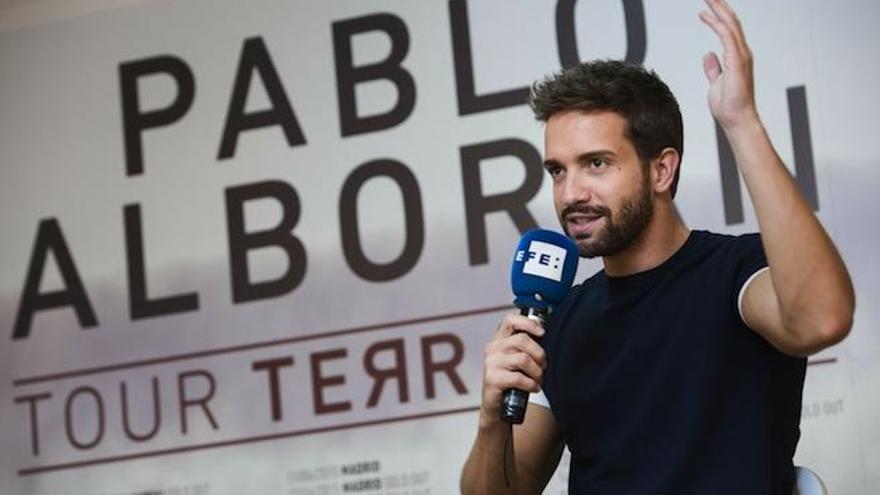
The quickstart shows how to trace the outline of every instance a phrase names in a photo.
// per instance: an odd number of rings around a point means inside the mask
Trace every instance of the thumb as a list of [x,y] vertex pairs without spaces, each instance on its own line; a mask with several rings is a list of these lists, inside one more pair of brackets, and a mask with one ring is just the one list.
[[709,81],[714,82],[722,72],[720,63],[717,55],[713,52],[708,52],[703,57],[703,69]]

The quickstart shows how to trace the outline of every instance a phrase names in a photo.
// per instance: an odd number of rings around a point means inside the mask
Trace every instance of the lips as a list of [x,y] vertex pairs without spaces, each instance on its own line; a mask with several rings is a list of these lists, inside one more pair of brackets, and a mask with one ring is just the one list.
[[565,216],[565,222],[569,235],[575,238],[587,237],[597,229],[600,222],[604,216],[599,214],[587,214],[576,213]]

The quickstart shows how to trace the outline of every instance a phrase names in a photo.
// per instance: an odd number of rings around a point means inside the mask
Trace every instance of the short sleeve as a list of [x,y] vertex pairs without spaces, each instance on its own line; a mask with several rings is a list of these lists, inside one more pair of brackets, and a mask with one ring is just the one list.
[[735,257],[737,260],[734,283],[734,295],[737,312],[742,321],[742,302],[744,291],[750,282],[761,272],[765,270],[768,266],[761,239],[760,234],[747,234],[737,238]]
[[545,407],[550,409],[550,405],[548,400],[546,396],[542,390],[535,393],[529,393],[529,402]]

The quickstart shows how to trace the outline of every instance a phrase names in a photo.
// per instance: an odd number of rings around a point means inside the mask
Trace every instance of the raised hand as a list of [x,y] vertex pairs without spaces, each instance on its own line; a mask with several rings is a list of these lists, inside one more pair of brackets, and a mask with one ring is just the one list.
[[706,24],[719,36],[723,46],[723,55],[721,62],[714,52],[707,53],[703,59],[703,67],[710,84],[708,97],[711,113],[724,129],[731,130],[739,126],[756,122],[758,118],[754,98],[753,58],[745,38],[739,19],[725,0],[705,0],[709,9],[700,12],[699,17]]

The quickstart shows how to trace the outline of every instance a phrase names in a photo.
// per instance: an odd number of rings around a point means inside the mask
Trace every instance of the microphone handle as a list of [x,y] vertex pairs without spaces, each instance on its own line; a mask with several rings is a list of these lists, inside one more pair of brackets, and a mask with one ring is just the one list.
[[[513,388],[504,391],[501,407],[501,419],[506,422],[512,424],[521,424],[524,420],[528,400],[529,392]],[[521,308],[521,314],[539,323],[543,326],[546,321],[545,313],[541,310],[534,308]]]

